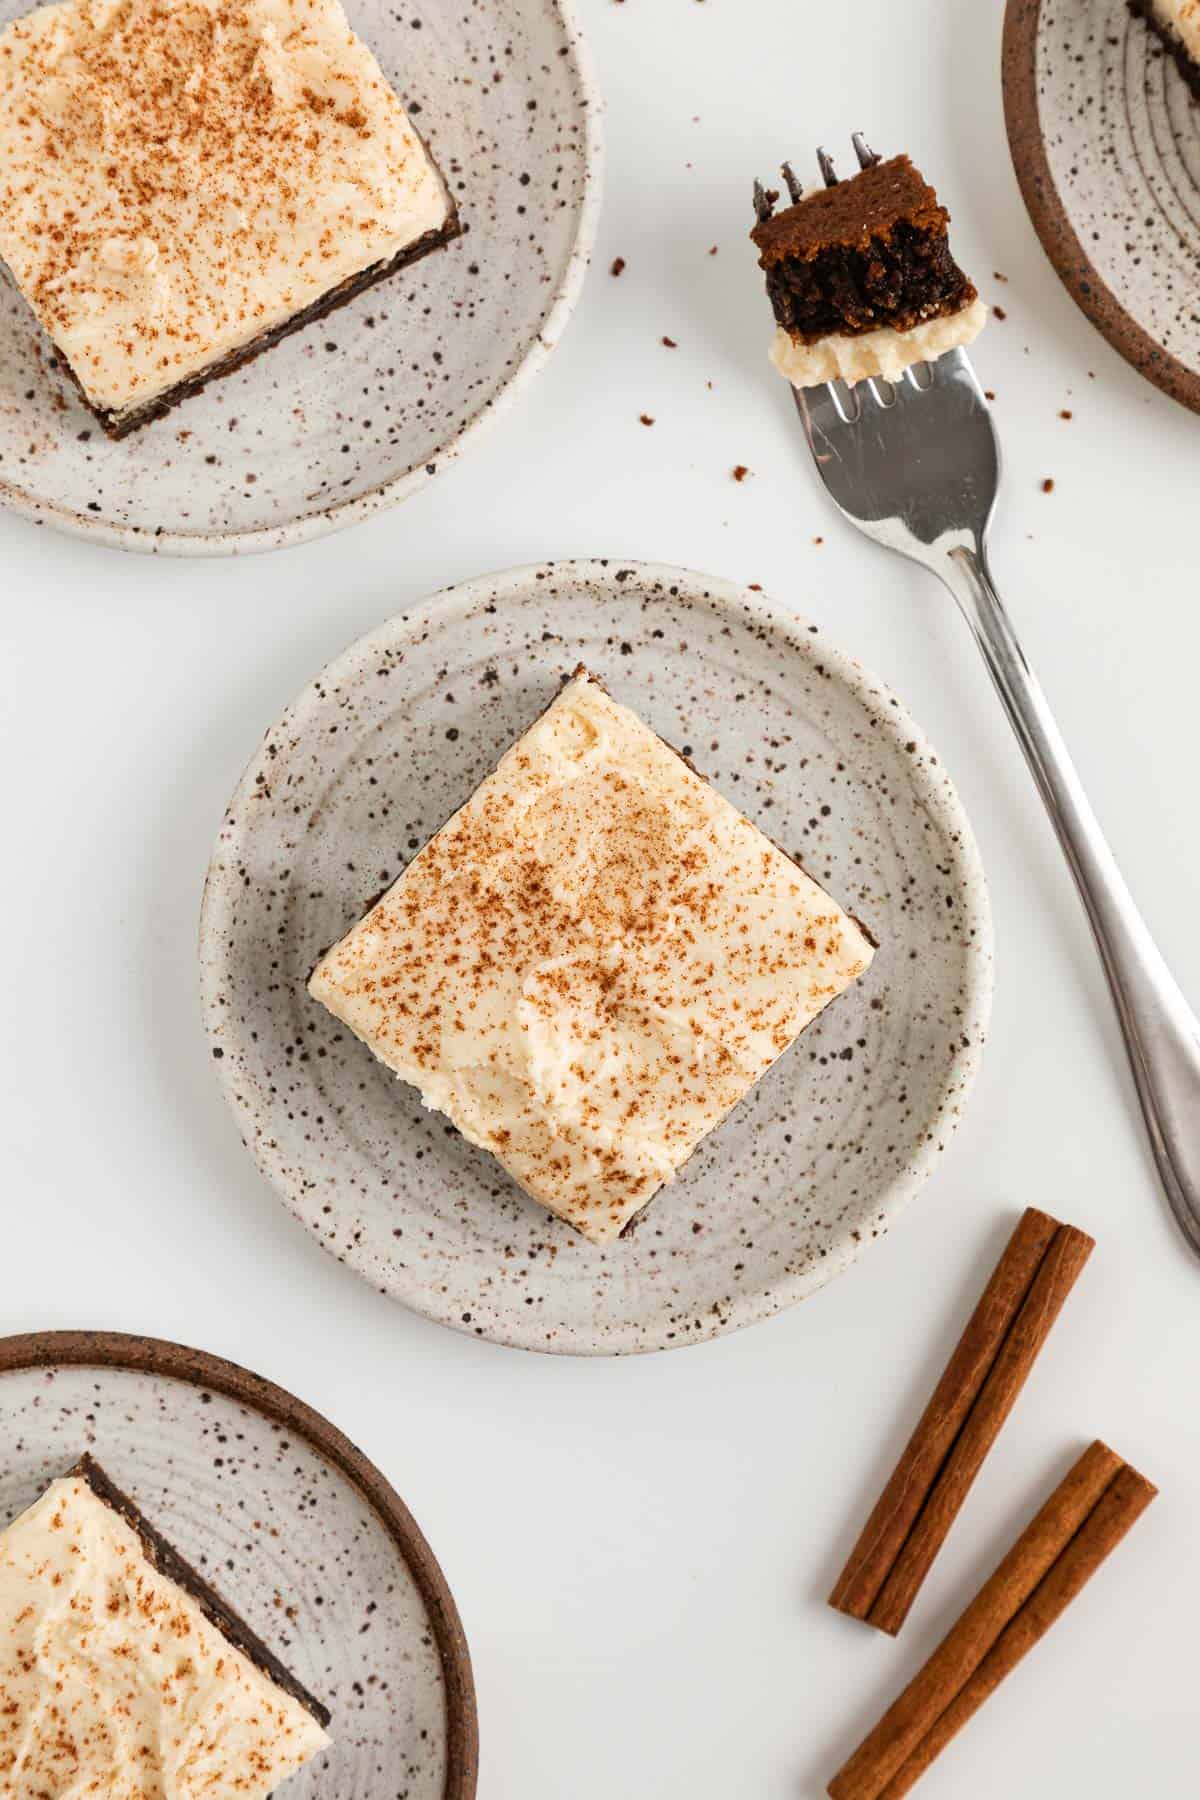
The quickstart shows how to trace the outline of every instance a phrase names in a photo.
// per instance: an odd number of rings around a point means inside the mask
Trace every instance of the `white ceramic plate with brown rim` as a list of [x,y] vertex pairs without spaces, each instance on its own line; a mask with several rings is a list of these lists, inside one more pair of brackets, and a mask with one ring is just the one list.
[[[944,767],[896,697],[813,628],[731,583],[656,565],[594,561],[532,567],[463,584],[386,623],[331,663],[267,732],[230,804],[209,869],[201,927],[202,1004],[216,1068],[243,1139],[293,1214],[336,1256],[407,1306],[469,1333],[533,1349],[581,1353],[639,1352],[697,1341],[768,1316],[814,1291],[884,1231],[937,1164],[975,1076],[991,1001],[991,929],[986,887],[969,826]],[[311,966],[480,781],[582,660],[868,925],[882,945],[868,976],[820,1017],[660,1195],[632,1236],[602,1251],[539,1208],[305,994]]]
[[1170,54],[1123,0],[1008,0],[1004,29],[1003,78],[1006,121],[1014,165],[1033,224],[1051,261],[1074,299],[1115,348],[1153,383],[1184,404],[1200,411],[1200,107]]
[[470,1659],[456,1609],[436,1559],[407,1509],[379,1471],[328,1421],[285,1391],[224,1360],[170,1343],[109,1332],[47,1332],[0,1339],[0,1530],[87,1450],[175,1547],[331,1712],[332,1749],[286,1783],[288,1800],[334,1795],[344,1800],[472,1800],[477,1783],[478,1733]]
[[[570,0],[489,0],[488,5],[452,6],[433,0],[345,0],[350,21],[372,48],[433,149],[459,204],[468,234],[309,326],[122,441],[112,443],[86,411],[25,304],[0,273],[0,501],[37,521],[135,551],[200,555],[242,553],[300,542],[355,522],[405,498],[455,458],[509,405],[555,347],[581,289],[599,214],[601,104]],[[0,0],[0,25],[30,9],[29,0]]]

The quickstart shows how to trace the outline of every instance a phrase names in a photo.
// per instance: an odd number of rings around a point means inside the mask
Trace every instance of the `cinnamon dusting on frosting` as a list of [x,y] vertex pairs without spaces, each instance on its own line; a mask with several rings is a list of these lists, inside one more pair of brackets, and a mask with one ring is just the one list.
[[0,1793],[28,1800],[95,1793],[109,1800],[144,1800],[168,1794],[177,1800],[261,1800],[330,1741],[311,1714],[222,1636],[191,1597],[153,1567],[132,1527],[77,1475],[53,1482],[39,1500],[0,1534]]
[[527,1192],[599,1243],[615,1237],[821,1009],[867,968],[874,949],[864,933],[809,877],[630,712],[582,672],[506,755],[475,795],[423,849],[386,895],[317,967],[309,990],[472,1141],[492,1150]]
[[33,12],[0,32],[0,255],[96,406],[117,411],[147,400],[278,325],[346,279],[444,224],[451,209],[442,181],[368,48],[351,31],[338,0],[68,0]]

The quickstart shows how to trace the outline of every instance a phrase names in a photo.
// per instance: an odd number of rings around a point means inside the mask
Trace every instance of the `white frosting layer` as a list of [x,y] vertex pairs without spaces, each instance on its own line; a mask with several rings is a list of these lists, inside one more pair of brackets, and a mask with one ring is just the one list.
[[811,387],[839,378],[852,382],[870,377],[897,378],[907,368],[919,362],[931,360],[950,349],[971,344],[986,323],[987,308],[979,298],[954,314],[926,321],[904,332],[885,328],[856,335],[831,335],[809,345],[794,341],[782,327],[777,327],[769,355],[776,368],[796,387]]
[[219,1800],[261,1800],[330,1742],[316,1720],[227,1641],[186,1593],[152,1568],[133,1529],[77,1476],[55,1481],[41,1498],[0,1535],[0,1794],[19,1800]]
[[1182,46],[1192,59],[1200,65],[1200,0],[1152,0],[1153,13],[1161,23]]
[[446,223],[450,206],[444,186],[371,52],[351,31],[339,0],[66,0],[31,13],[0,32],[0,256],[96,406],[119,413],[144,403],[282,323],[341,283]]
[[423,849],[387,894],[317,966],[309,990],[472,1141],[492,1151],[525,1190],[597,1243],[612,1240],[823,1007],[867,968],[874,950],[863,932],[827,894],[639,720],[586,677],[578,677],[508,752],[473,797]]

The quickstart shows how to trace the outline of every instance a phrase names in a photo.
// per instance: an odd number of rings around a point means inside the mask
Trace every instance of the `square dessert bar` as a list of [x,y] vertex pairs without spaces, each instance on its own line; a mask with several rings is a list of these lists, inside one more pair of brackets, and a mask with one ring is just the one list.
[[811,878],[582,668],[374,907],[316,966],[308,990],[471,1141],[491,1151],[529,1195],[600,1245],[617,1237],[820,1011],[868,967],[875,947],[867,935]]
[[986,308],[951,254],[947,232],[949,214],[906,155],[871,164],[853,177],[804,194],[782,212],[773,212],[777,194],[756,192],[757,222],[752,232],[777,324],[771,359],[795,387],[811,386],[840,377],[852,382],[870,376],[896,377],[908,366],[974,340],[986,320]]
[[0,258],[56,347],[88,404],[111,436],[122,436],[298,328],[459,233],[456,208],[439,173],[368,47],[352,32],[339,0],[63,0],[25,15],[0,32]]
[[86,1456],[0,1534],[0,1794],[22,1800],[54,1796],[172,1796],[174,1800],[260,1800],[328,1745],[329,1714],[157,1532],[92,1458]]

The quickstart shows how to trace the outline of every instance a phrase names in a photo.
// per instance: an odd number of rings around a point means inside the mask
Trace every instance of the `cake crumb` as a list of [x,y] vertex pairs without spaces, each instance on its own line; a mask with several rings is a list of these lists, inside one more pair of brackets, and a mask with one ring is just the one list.
[[993,270],[993,278],[997,281],[1001,283],[1007,284],[1008,277],[998,270]]
[[710,249],[708,253],[710,257],[718,255],[718,246],[714,244]]
[[640,416],[640,421],[643,426],[649,427],[654,425],[655,421],[654,417],[643,412]]
[[1003,307],[995,304],[992,309],[993,316],[1000,321],[1006,320],[1007,314]]
[[611,264],[610,273],[614,278],[619,277],[624,271],[626,267],[626,261],[622,256],[617,256]]
[[1053,478],[1048,477],[1043,479],[1041,486],[1041,491],[1045,494],[1049,494],[1054,490],[1055,482]]
[[1074,415],[1071,409],[1061,409],[1059,415],[1060,419],[1068,421],[1072,419]]
[[824,537],[818,535],[812,539],[814,546],[820,546],[824,544]]
[[743,464],[738,464],[733,467],[732,472],[732,476],[735,481],[739,483],[744,482],[751,472],[749,468]]
[[661,342],[663,346],[668,348],[673,349],[678,347],[677,342],[669,336],[663,335]]
[[996,399],[995,391],[989,389],[984,391],[986,400],[993,403]]

